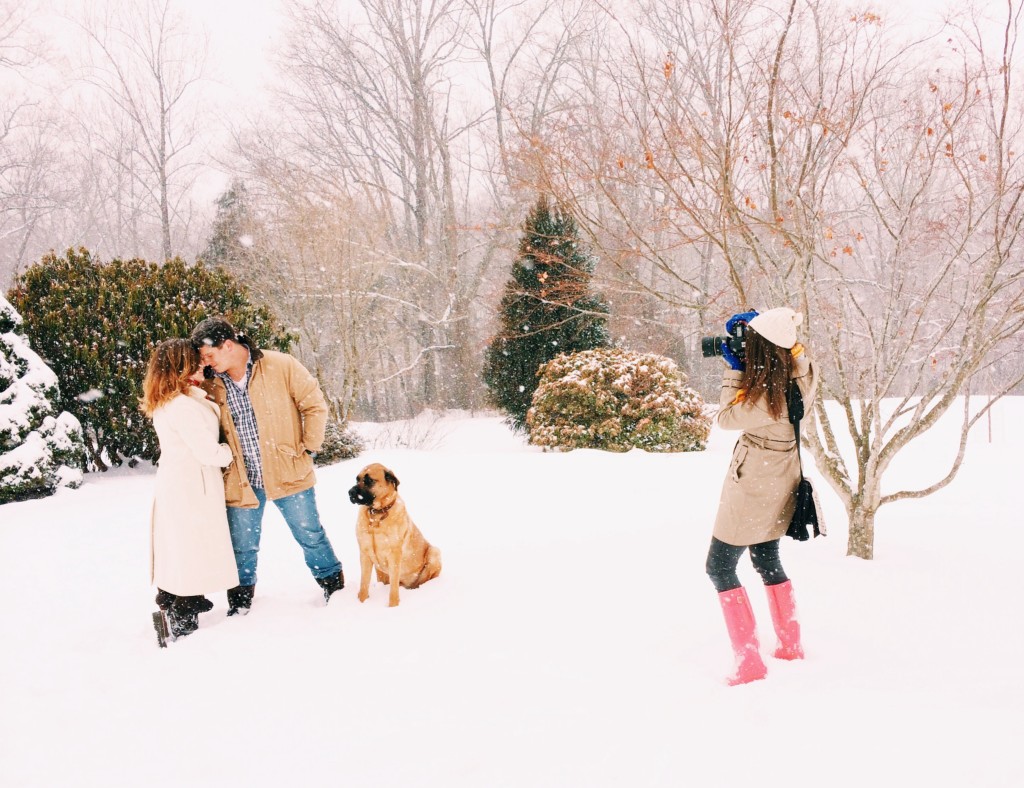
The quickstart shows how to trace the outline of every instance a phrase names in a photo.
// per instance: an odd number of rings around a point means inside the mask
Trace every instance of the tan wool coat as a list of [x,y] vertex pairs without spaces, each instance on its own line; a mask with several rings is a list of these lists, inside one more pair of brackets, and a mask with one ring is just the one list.
[[[785,411],[778,420],[772,417],[763,401],[734,403],[743,373],[730,370],[723,377],[717,424],[724,429],[744,431],[735,446],[722,491],[713,533],[715,538],[733,546],[747,546],[777,539],[785,534],[795,507],[795,491],[800,479],[800,467],[796,450],[794,430]],[[805,413],[809,412],[816,394],[817,380],[814,368],[805,355],[795,358],[793,375],[804,399]]]
[[[258,429],[265,494],[272,500],[302,492],[314,486],[316,481],[312,458],[306,451],[319,451],[325,436],[328,408],[318,382],[298,360],[288,354],[266,350],[253,364],[248,390]],[[218,377],[205,382],[204,387],[220,407],[221,428],[235,460],[225,473],[224,483],[227,506],[256,509],[258,502],[246,475],[240,441],[229,408],[224,384]]]
[[239,580],[227,521],[221,468],[233,461],[229,447],[219,442],[219,414],[216,404],[206,399],[205,391],[193,387],[188,395],[181,393],[154,411],[153,424],[159,440],[160,451],[151,521],[151,582],[161,589],[177,595],[190,596],[224,590],[238,585]]

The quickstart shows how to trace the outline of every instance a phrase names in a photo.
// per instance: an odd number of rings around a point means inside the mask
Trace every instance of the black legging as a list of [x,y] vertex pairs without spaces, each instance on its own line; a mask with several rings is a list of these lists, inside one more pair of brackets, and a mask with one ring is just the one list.
[[[719,593],[741,587],[736,570],[739,559],[747,547],[730,545],[712,537],[706,564],[706,572]],[[779,540],[750,545],[749,547],[752,564],[761,577],[766,586],[781,584],[788,579],[782,566],[779,555]]]

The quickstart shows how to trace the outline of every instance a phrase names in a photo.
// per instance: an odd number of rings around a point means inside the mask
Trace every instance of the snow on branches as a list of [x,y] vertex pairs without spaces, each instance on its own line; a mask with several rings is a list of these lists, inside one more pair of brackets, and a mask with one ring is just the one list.
[[31,348],[21,326],[21,317],[6,299],[0,296],[0,503],[50,495],[61,487],[76,487],[81,484],[84,449],[80,424],[74,416],[66,412],[55,414],[53,404],[57,395],[57,376]]

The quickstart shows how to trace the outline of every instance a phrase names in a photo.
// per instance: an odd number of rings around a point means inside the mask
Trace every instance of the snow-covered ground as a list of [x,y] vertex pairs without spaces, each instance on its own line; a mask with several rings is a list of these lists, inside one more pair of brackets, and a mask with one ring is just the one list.
[[[159,650],[150,623],[153,591],[148,584],[148,524],[153,468],[88,475],[85,486],[42,500],[0,506],[0,786],[19,786],[607,786],[1024,786],[1019,746],[1024,730],[1024,641],[1020,563],[1024,541],[1019,505],[1024,399],[998,404],[990,443],[983,423],[972,438],[966,467],[954,484],[930,498],[889,505],[879,516],[874,562],[845,558],[846,524],[837,498],[819,481],[830,537],[783,547],[783,558],[798,595],[808,659],[794,664],[769,660],[768,680],[731,689],[721,681],[732,665],[725,628],[703,565],[719,491],[734,436],[715,429],[708,452],[684,455],[541,453],[509,433],[496,417],[447,416],[410,425],[359,425],[371,445],[361,457],[320,471],[317,491],[322,517],[346,570],[347,587],[326,607],[276,509],[267,509],[255,605],[250,616],[227,619],[223,593],[195,635]],[[375,460],[394,468],[410,513],[443,555],[444,573],[389,610],[385,586],[373,585],[367,603],[357,603],[356,511],[345,495],[359,467]],[[942,426],[896,463],[890,485],[935,481],[953,452],[949,429]],[[751,593],[765,651],[773,642],[766,601],[746,558],[740,572]]]

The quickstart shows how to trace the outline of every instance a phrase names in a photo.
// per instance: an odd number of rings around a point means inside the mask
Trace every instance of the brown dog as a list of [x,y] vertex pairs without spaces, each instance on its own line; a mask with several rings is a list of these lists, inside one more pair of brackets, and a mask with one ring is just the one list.
[[410,517],[398,492],[399,481],[393,472],[377,463],[366,466],[357,476],[356,485],[349,490],[350,501],[361,506],[357,519],[356,532],[360,552],[361,578],[358,598],[361,603],[368,598],[371,567],[375,567],[378,581],[390,585],[389,606],[397,606],[399,602],[399,585],[413,589],[439,575],[441,570],[441,555],[439,550],[428,543]]

